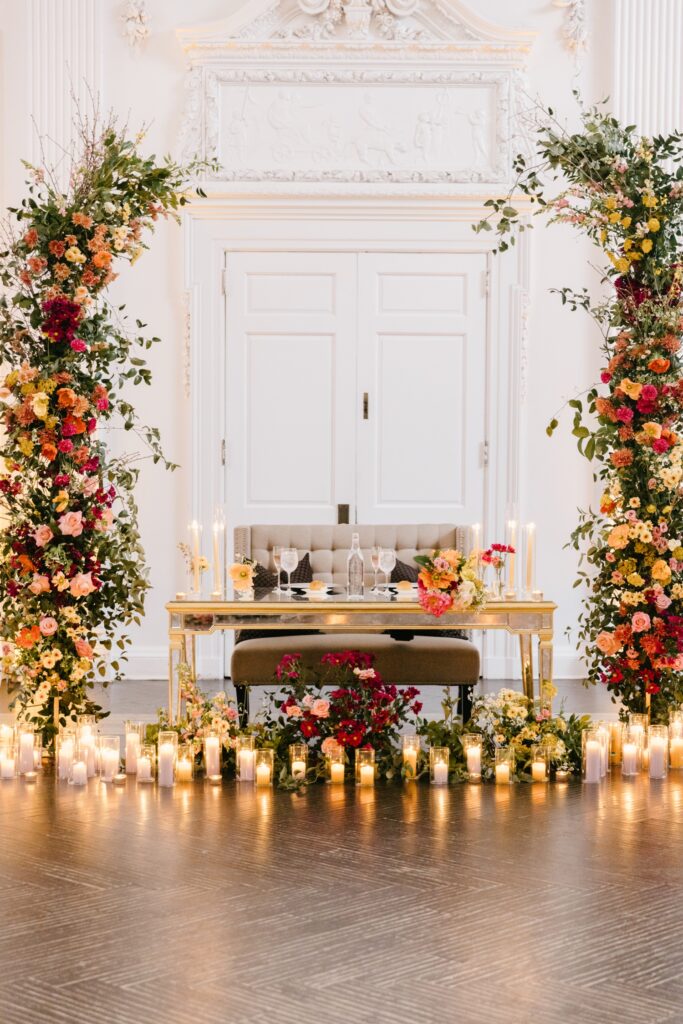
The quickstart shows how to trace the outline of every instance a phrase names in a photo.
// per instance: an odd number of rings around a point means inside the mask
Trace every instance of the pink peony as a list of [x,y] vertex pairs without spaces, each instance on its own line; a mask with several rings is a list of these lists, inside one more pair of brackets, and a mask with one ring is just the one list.
[[74,576],[70,582],[70,592],[72,596],[78,598],[88,596],[96,589],[92,579],[92,572],[80,573]]
[[330,705],[328,700],[323,699],[318,699],[314,701],[311,709],[313,716],[320,718],[325,718],[329,717],[329,709]]
[[650,617],[647,613],[640,611],[633,613],[631,621],[632,629],[634,633],[645,632],[649,630],[651,625]]
[[634,414],[632,409],[626,406],[622,406],[617,409],[616,415],[618,420],[623,423],[630,423],[633,419]]
[[450,592],[428,590],[421,587],[418,590],[418,600],[423,609],[436,617],[439,617],[451,608],[454,601]]
[[94,656],[94,652],[89,642],[83,639],[79,639],[75,641],[76,651],[79,657],[89,659],[87,660],[92,660]]
[[59,518],[58,522],[60,530],[63,535],[77,537],[81,535],[83,531],[82,515],[82,511],[72,511],[64,514]]
[[50,582],[48,577],[44,575],[40,575],[36,573],[33,577],[32,581],[29,585],[29,589],[33,594],[38,595],[42,593],[50,591]]
[[286,713],[288,717],[297,718],[301,717],[303,713],[301,708],[297,705],[290,705],[286,707]]
[[58,630],[58,622],[53,616],[44,616],[39,623],[39,629],[43,636],[51,636]]
[[45,525],[41,525],[33,532],[33,537],[37,546],[42,547],[46,546],[52,539],[54,535],[49,526]]

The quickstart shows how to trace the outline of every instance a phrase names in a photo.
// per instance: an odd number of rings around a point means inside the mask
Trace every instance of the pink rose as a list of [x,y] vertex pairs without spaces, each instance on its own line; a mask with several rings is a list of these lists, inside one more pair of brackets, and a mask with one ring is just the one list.
[[289,705],[286,709],[286,713],[288,717],[297,718],[301,717],[303,713],[301,708],[297,705]]
[[354,670],[359,679],[360,680],[375,679],[375,670],[372,668],[368,668],[366,669],[360,669]]
[[238,711],[232,707],[228,707],[225,712],[225,717],[230,721],[235,722],[238,718]]
[[87,478],[85,483],[83,486],[83,494],[86,496],[90,496],[94,495],[99,488],[99,479],[95,476]]
[[328,756],[338,751],[339,745],[337,740],[332,737],[328,737],[321,743],[321,751],[323,755]]
[[658,592],[655,599],[655,602],[657,610],[662,611],[666,609],[670,606],[672,602],[670,598],[663,592]]
[[95,529],[100,532],[107,532],[112,526],[114,517],[111,508],[106,508],[102,510],[102,514],[100,519],[95,522]]
[[46,546],[52,539],[54,535],[49,526],[45,525],[41,525],[33,532],[33,537],[37,546],[42,547]]
[[88,641],[81,639],[75,641],[76,651],[81,658],[85,658],[89,660],[92,660],[94,656],[94,652]]
[[308,694],[304,696],[302,703],[305,707],[310,708],[313,706],[315,699],[312,695]]
[[50,589],[50,582],[48,577],[44,575],[40,575],[36,573],[33,577],[32,581],[28,588],[33,594],[38,595],[44,592],[48,592]]
[[70,592],[73,597],[84,597],[89,595],[96,589],[92,579],[92,572],[76,574],[70,581]]
[[314,701],[311,710],[313,715],[319,718],[327,718],[329,715],[329,701],[322,699],[318,699]]
[[616,654],[619,650],[621,645],[615,636],[611,633],[604,631],[597,635],[596,640],[596,645],[603,654],[610,656]]
[[77,537],[81,535],[83,531],[82,515],[82,511],[72,511],[64,514],[59,518],[58,522],[60,530],[63,535]]
[[51,636],[58,630],[58,622],[54,617],[46,616],[39,621],[39,629],[43,636]]
[[640,611],[633,613],[631,621],[632,629],[634,633],[649,631],[651,624],[650,616],[647,613]]

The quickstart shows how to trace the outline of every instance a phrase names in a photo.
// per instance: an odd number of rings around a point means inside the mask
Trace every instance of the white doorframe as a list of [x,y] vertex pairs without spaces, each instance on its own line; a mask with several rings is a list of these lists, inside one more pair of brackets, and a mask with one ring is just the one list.
[[[523,497],[519,492],[526,354],[526,313],[529,282],[529,252],[525,234],[512,256],[500,261],[492,257],[486,236],[474,235],[470,227],[481,215],[482,205],[460,199],[375,197],[371,199],[283,196],[268,198],[224,194],[194,203],[185,214],[185,282],[189,308],[187,338],[192,415],[192,455],[191,515],[204,523],[210,522],[214,506],[225,503],[222,453],[226,444],[229,458],[230,439],[226,437],[223,386],[225,378],[225,307],[222,284],[226,256],[231,250],[252,251],[479,252],[488,252],[487,327],[487,407],[488,470],[486,481],[484,536],[489,540],[502,537],[506,509],[512,504],[523,510]],[[509,639],[501,636],[486,649],[486,675],[502,678],[514,678],[518,658]],[[222,643],[215,639],[201,655],[199,669],[204,674],[223,674]]]

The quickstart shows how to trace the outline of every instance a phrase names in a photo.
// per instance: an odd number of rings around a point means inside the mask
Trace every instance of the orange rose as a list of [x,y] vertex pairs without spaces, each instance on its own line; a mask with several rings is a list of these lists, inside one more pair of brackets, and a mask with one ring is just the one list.
[[53,461],[56,457],[57,453],[57,449],[55,445],[51,443],[46,443],[42,445],[41,452],[42,456],[49,461]]
[[35,565],[28,555],[20,555],[18,559],[21,568],[24,573],[32,573],[35,569]]
[[657,374],[664,374],[670,367],[670,360],[663,357],[656,357],[651,360],[648,365],[648,369]]
[[112,257],[111,253],[103,249],[95,253],[92,261],[94,266],[100,269],[105,269],[109,267]]
[[24,649],[29,649],[35,645],[41,638],[40,628],[36,625],[31,627],[23,627],[20,631],[16,639],[16,645]]
[[57,391],[58,405],[59,408],[70,408],[76,403],[76,395],[72,388],[61,388]]
[[620,524],[612,529],[607,539],[607,542],[610,547],[618,550],[623,549],[629,544],[629,528],[627,524]]

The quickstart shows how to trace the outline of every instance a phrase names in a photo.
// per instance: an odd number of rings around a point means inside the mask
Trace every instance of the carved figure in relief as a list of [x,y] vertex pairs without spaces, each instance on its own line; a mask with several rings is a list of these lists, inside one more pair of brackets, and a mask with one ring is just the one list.
[[352,140],[352,145],[356,150],[360,159],[365,163],[372,163],[371,154],[395,164],[399,154],[405,152],[405,146],[392,138],[390,126],[385,122],[377,108],[371,91],[366,91],[363,95],[358,111],[360,119],[365,126],[356,138]]
[[308,153],[312,144],[312,125],[306,111],[314,108],[302,107],[300,99],[294,96],[289,90],[284,89],[279,91],[277,97],[267,108],[266,117],[269,125],[275,131],[278,141],[277,145],[273,147],[273,156],[277,160],[290,158],[293,151],[302,148]]
[[468,119],[471,129],[471,134],[474,157],[474,166],[479,169],[486,165],[488,161],[486,138],[487,128],[487,119],[486,112],[482,109],[477,109],[470,114]]

